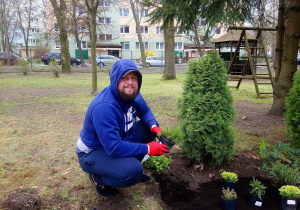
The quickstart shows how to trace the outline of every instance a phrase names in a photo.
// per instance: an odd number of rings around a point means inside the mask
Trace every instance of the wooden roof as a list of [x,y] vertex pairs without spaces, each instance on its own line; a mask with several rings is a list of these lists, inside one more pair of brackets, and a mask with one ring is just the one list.
[[[238,42],[240,38],[242,31],[243,30],[232,30],[230,31],[224,35],[213,41],[211,41],[215,43],[226,42]],[[257,35],[247,32],[246,31],[248,40],[255,40],[256,37],[255,36]]]

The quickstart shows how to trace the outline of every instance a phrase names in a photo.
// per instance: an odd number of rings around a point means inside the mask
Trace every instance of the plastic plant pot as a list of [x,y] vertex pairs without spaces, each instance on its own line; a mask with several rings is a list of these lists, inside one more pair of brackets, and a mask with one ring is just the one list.
[[175,145],[174,143],[169,140],[167,140],[164,136],[160,136],[159,138],[159,142],[168,146],[169,150]]
[[281,205],[284,210],[296,210],[298,205],[298,199],[294,198],[289,198],[283,197],[281,201]]
[[261,196],[262,199],[259,198],[258,195],[249,193],[249,201],[252,206],[256,208],[260,208],[262,207],[264,195]]
[[235,210],[236,208],[236,200],[223,200],[222,198],[222,210]]
[[233,190],[231,189],[236,190],[237,185],[236,181],[235,183],[231,182],[229,182],[223,181],[223,185],[225,189],[229,188],[229,190]]

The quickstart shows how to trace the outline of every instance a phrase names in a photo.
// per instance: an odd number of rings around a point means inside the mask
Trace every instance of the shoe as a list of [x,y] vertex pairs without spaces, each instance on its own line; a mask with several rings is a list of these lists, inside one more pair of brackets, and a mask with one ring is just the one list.
[[112,197],[118,194],[118,191],[114,188],[110,186],[102,185],[100,185],[95,181],[94,176],[93,174],[89,174],[89,180],[92,185],[96,191],[98,195],[98,196],[105,197]]
[[139,183],[144,183],[150,180],[150,177],[144,174],[143,174],[141,179],[140,179]]

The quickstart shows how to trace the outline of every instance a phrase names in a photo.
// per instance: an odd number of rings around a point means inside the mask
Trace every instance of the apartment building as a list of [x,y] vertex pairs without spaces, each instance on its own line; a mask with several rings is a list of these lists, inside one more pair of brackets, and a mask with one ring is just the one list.
[[[140,57],[140,48],[136,26],[129,0],[101,0],[98,8],[97,27],[97,38],[96,55],[113,55],[122,58],[126,58],[138,61]],[[59,29],[53,11],[50,0],[33,0],[32,5],[39,5],[39,13],[42,14],[31,21],[33,21],[30,39],[30,48],[36,47],[37,40],[49,47],[51,52],[60,52]],[[78,31],[80,43],[83,51],[84,58],[90,60],[91,55],[89,30],[86,23],[87,17],[87,10],[83,1],[76,1],[75,10],[75,14],[77,18],[83,20],[78,22],[77,29],[72,29],[72,25],[70,13],[72,10],[71,5],[67,5],[67,17],[69,32],[68,36],[70,52],[71,57],[79,57],[76,41],[74,35],[74,30]],[[149,18],[150,10],[141,8],[136,5],[135,11],[140,21],[140,25],[144,44],[146,50],[154,52],[158,57],[164,57],[164,51],[165,47],[164,38],[164,31],[161,24],[151,25],[147,22]],[[181,33],[179,27],[175,27],[175,56],[179,55],[180,59],[187,58],[199,57],[198,51],[194,43],[194,33]],[[21,34],[19,34],[19,39],[15,42],[23,57],[25,58]],[[214,38],[220,37],[224,31],[222,28],[216,28]],[[200,20],[198,25],[205,28],[205,22]],[[199,32],[203,35],[203,30]],[[27,0],[18,0],[21,1],[29,1]],[[42,22],[40,18],[44,19]]]

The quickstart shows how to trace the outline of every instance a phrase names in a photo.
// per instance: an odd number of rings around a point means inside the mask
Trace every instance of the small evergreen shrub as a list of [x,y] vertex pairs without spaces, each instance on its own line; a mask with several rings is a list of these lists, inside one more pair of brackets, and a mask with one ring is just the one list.
[[21,72],[22,72],[24,76],[26,76],[30,70],[29,62],[27,60],[19,59],[18,60],[18,67],[20,71]]
[[299,199],[300,197],[300,189],[298,187],[289,185],[284,185],[286,186],[282,186],[279,190],[280,194],[282,197],[291,198]]
[[275,186],[280,187],[284,185],[296,185],[300,184],[300,176],[299,172],[297,168],[293,168],[285,164],[283,164],[279,161],[276,161],[273,166],[271,172],[270,170],[270,174],[276,178],[275,182]]
[[229,188],[224,189],[226,188],[222,188],[222,199],[225,200],[236,200],[237,198],[237,194],[234,189],[230,190]]
[[58,78],[59,76],[60,70],[58,66],[55,61],[50,61],[52,62],[49,62],[50,73],[51,71],[54,75],[54,76]]
[[238,180],[238,176],[237,174],[232,172],[227,172],[225,171],[220,174],[222,178],[225,182],[232,183],[236,183]]
[[179,103],[180,112],[179,114],[181,127],[184,133],[183,142],[183,149],[186,153],[188,157],[205,162],[213,166],[219,165],[224,161],[230,159],[234,151],[234,141],[233,126],[234,113],[233,100],[229,89],[227,85],[227,74],[223,64],[223,61],[215,50],[213,50],[206,56],[199,60],[193,60],[189,62],[187,76],[184,85],[184,89],[182,97]]
[[297,72],[294,76],[294,78],[293,87],[290,89],[289,94],[285,101],[286,110],[285,114],[285,118],[287,123],[287,131],[292,140],[294,146],[298,148],[300,148],[300,72]]

